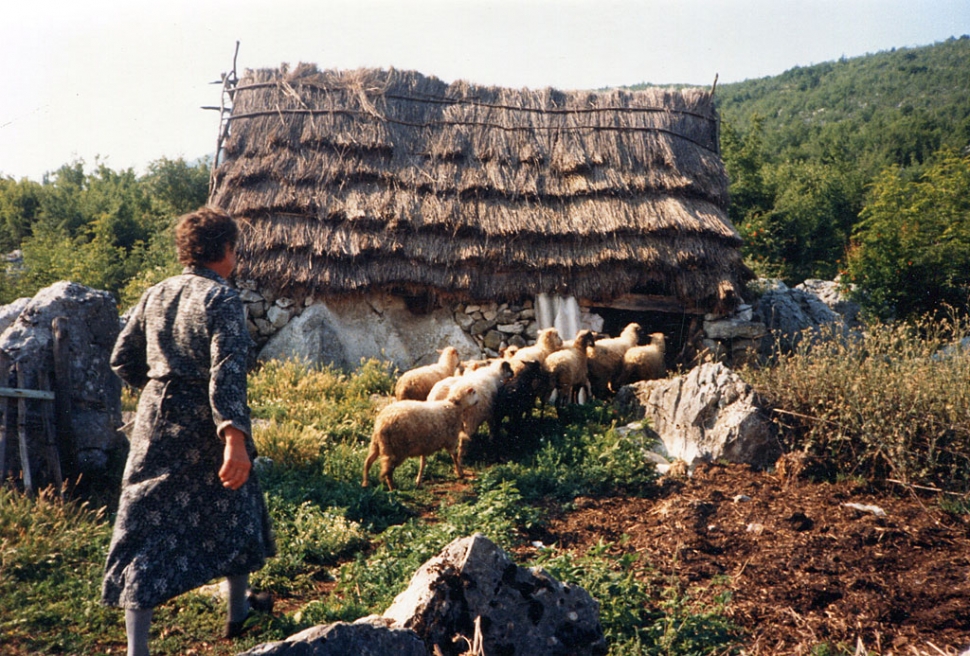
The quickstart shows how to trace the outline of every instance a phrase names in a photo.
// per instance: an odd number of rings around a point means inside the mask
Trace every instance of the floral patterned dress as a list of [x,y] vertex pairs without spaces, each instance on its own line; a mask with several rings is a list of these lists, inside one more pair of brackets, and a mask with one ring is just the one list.
[[117,515],[103,579],[102,604],[138,609],[150,608],[218,577],[245,574],[259,569],[275,550],[268,514],[255,471],[238,491],[224,488],[218,476],[224,453],[223,429],[230,424],[245,433],[250,459],[255,457],[246,392],[246,361],[252,342],[247,330],[241,300],[219,275],[205,267],[187,267],[181,275],[167,279],[145,292],[119,336],[111,360],[112,368],[126,383],[142,389],[133,429]]

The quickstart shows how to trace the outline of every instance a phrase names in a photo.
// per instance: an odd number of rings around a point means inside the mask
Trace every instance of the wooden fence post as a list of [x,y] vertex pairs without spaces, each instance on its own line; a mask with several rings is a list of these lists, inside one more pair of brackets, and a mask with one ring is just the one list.
[[[18,399],[18,434],[20,453],[21,466],[25,490],[28,495],[33,495],[33,483],[28,450],[27,437],[26,404],[26,398],[22,396]],[[24,375],[21,364],[18,361],[15,365],[17,380],[17,385],[19,389],[24,389]]]
[[[0,486],[6,481],[6,460],[5,460],[7,444],[7,425],[9,417],[9,410],[10,406],[8,397],[4,396],[2,398],[2,421],[0,421]],[[10,363],[9,358],[4,352],[0,352],[0,381],[5,387],[9,381],[9,373]]]
[[57,441],[64,473],[72,479],[78,474],[77,465],[76,446],[71,421],[72,382],[71,377],[67,317],[59,316],[52,319],[54,377],[54,406]]
[[[48,469],[50,475],[59,494],[63,496],[64,491],[61,466],[53,423],[51,419],[51,409],[46,401],[40,407]],[[40,374],[39,387],[41,391],[49,391],[50,386],[48,373],[45,368]]]

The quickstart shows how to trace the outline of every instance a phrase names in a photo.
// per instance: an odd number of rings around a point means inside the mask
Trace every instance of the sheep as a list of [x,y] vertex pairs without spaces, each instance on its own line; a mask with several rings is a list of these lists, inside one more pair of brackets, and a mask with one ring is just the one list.
[[638,381],[662,378],[666,375],[665,359],[665,337],[663,333],[658,332],[650,335],[651,343],[643,346],[636,346],[629,349],[624,354],[622,371],[617,381],[618,387]]
[[451,393],[464,387],[473,387],[477,391],[479,399],[475,405],[465,409],[463,417],[465,433],[471,438],[486,421],[493,422],[493,406],[500,387],[513,376],[511,366],[507,360],[497,359],[484,362],[484,366],[468,370],[461,376],[450,377],[438,382],[432,389],[428,396],[429,401],[444,400]]
[[514,373],[518,373],[523,367],[524,363],[528,361],[536,361],[541,365],[549,354],[561,348],[563,344],[563,340],[555,328],[548,328],[538,332],[536,343],[530,346],[520,348],[514,352],[511,358],[512,368]]
[[588,385],[587,363],[588,359],[588,352],[595,344],[594,334],[589,330],[581,330],[574,339],[563,348],[548,355],[545,360],[544,367],[549,374],[552,383],[557,393],[557,405],[564,405],[577,400],[577,392]]
[[435,364],[418,367],[405,372],[395,384],[394,395],[397,400],[426,400],[431,388],[440,380],[454,374],[459,363],[459,357],[457,351],[454,347],[448,346],[442,350],[438,360]]
[[376,418],[369,451],[364,464],[362,486],[367,488],[369,471],[376,458],[381,457],[380,478],[390,490],[394,490],[393,471],[408,457],[420,457],[420,463],[414,486],[420,487],[427,456],[443,449],[448,451],[455,465],[456,474],[459,479],[463,476],[461,461],[463,442],[467,437],[463,429],[463,411],[479,402],[477,391],[470,386],[452,392],[445,401],[428,401],[402,400],[391,403],[379,412]]
[[616,380],[622,372],[623,356],[626,351],[638,344],[641,331],[640,325],[636,323],[629,323],[617,338],[605,338],[597,340],[588,359],[588,373],[593,395],[603,399],[611,390],[616,391]]

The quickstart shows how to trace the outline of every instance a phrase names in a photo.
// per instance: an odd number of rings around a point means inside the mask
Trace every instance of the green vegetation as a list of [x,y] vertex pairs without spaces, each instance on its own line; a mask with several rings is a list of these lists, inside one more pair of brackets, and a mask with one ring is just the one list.
[[[964,36],[926,47],[896,50],[793,69],[778,76],[718,86],[716,96],[722,119],[722,152],[731,180],[731,217],[745,241],[743,251],[748,263],[757,274],[796,284],[808,278],[832,279],[837,274],[862,288],[859,301],[876,316],[906,318],[939,308],[943,301],[965,313],[968,297],[964,273],[970,265],[965,245],[969,241],[965,173],[970,164],[970,105],[966,101],[967,80],[970,75],[970,37]],[[933,215],[916,224],[912,219],[927,210]]]
[[151,164],[146,175],[138,178],[131,169],[118,172],[98,163],[93,172],[86,172],[83,161],[65,165],[39,183],[24,179],[0,178],[0,249],[6,253],[20,248],[24,260],[18,265],[9,265],[0,277],[0,303],[7,303],[20,296],[32,296],[40,289],[60,280],[68,280],[114,293],[124,307],[133,304],[147,286],[179,271],[175,257],[172,231],[174,218],[205,203],[208,193],[209,168],[207,161],[191,167],[183,160],[161,159]]
[[[617,418],[608,407],[598,403],[576,411],[563,423],[554,416],[531,418],[539,428],[533,451],[524,448],[519,458],[498,466],[485,453],[469,462],[479,473],[472,487],[443,498],[432,493],[436,483],[454,478],[449,459],[443,453],[429,458],[426,487],[414,489],[415,460],[403,464],[402,489],[360,488],[360,475],[379,396],[390,391],[395,373],[386,364],[367,360],[352,374],[293,363],[269,363],[249,378],[257,444],[264,459],[257,464],[277,533],[280,553],[251,578],[254,586],[276,592],[284,611],[258,620],[250,635],[233,643],[212,643],[223,618],[222,604],[204,590],[183,595],[157,609],[153,629],[154,654],[181,654],[208,644],[206,653],[229,654],[264,641],[279,640],[307,626],[382,612],[409,581],[416,568],[456,538],[480,532],[508,550],[523,544],[527,530],[543,522],[543,503],[571,503],[575,495],[649,492],[656,475],[638,462],[643,436],[620,437],[614,429]],[[31,500],[7,488],[0,489],[0,627],[10,654],[105,653],[124,644],[122,613],[99,605],[100,577],[110,534],[110,518],[79,503],[63,503],[50,493]],[[718,590],[682,590],[674,583],[656,588],[647,582],[650,564],[635,556],[616,557],[602,545],[579,555],[552,547],[544,549],[536,562],[561,580],[581,585],[602,601],[602,619],[614,654],[667,654],[736,653],[741,638],[723,615],[728,599]]]
[[[414,489],[415,459],[402,464],[399,491],[360,487],[360,475],[379,398],[390,390],[396,373],[385,363],[366,361],[352,374],[291,363],[269,363],[249,377],[256,438],[263,459],[257,465],[277,532],[280,553],[252,578],[254,586],[274,591],[280,600],[277,615],[258,618],[250,634],[234,643],[212,642],[223,621],[223,605],[204,589],[184,595],[157,609],[152,643],[158,654],[180,654],[207,644],[205,654],[231,654],[264,641],[278,640],[309,626],[383,612],[420,565],[456,538],[479,531],[509,551],[523,545],[530,528],[541,527],[550,506],[569,507],[578,495],[651,494],[656,476],[643,461],[644,436],[617,432],[618,415],[598,401],[557,417],[552,409],[530,417],[532,438],[500,465],[481,447],[467,458],[476,475],[472,486],[446,491],[453,477],[450,459],[443,452],[429,458],[426,487]],[[855,342],[802,340],[803,349],[769,368],[744,374],[773,405],[786,447],[815,454],[828,465],[828,477],[863,477],[874,484],[888,478],[961,494],[940,496],[941,507],[950,514],[965,514],[970,481],[970,352],[951,346],[970,334],[962,319],[875,326]],[[50,492],[32,500],[6,488],[0,489],[0,631],[10,654],[106,653],[124,644],[121,612],[98,605],[101,571],[110,535],[110,516],[83,503],[63,502]],[[560,580],[582,586],[600,601],[602,620],[612,655],[740,654],[745,636],[729,621],[732,581],[723,577],[700,587],[686,587],[675,578],[659,579],[642,554],[618,554],[602,544],[580,553],[552,546],[540,550],[534,562]]]

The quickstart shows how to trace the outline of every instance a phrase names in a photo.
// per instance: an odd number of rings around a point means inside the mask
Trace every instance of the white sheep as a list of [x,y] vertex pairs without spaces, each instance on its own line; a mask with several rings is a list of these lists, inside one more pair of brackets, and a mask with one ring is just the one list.
[[458,478],[462,478],[461,459],[463,443],[468,438],[463,429],[463,410],[478,403],[477,391],[469,386],[452,392],[445,401],[421,401],[411,400],[395,401],[380,411],[376,418],[369,451],[364,464],[362,486],[367,488],[369,471],[376,458],[381,457],[380,478],[390,490],[394,490],[393,471],[409,457],[420,457],[420,463],[414,486],[420,487],[427,457],[441,449],[447,450],[452,458]]
[[629,323],[617,338],[604,338],[597,340],[588,361],[588,373],[593,393],[599,397],[605,396],[611,389],[615,392],[617,379],[622,374],[623,356],[627,350],[638,344],[641,331],[640,325],[636,323]]
[[400,377],[395,386],[394,395],[397,400],[425,400],[434,384],[447,377],[454,375],[459,363],[458,351],[453,346],[447,346],[442,350],[437,363],[414,368],[406,372]]
[[567,343],[563,348],[548,355],[545,360],[544,367],[549,373],[551,381],[557,393],[557,406],[577,401],[577,392],[588,385],[588,375],[587,365],[589,352],[595,344],[594,334],[589,330],[581,330],[574,339]]
[[515,351],[510,360],[512,367],[514,373],[518,373],[522,368],[524,363],[531,360],[537,362],[541,365],[549,354],[558,350],[562,347],[563,341],[557,329],[553,328],[547,328],[538,332],[536,343],[530,346],[522,347]]
[[468,370],[462,375],[448,378],[438,382],[428,395],[428,401],[445,400],[449,394],[466,387],[473,387],[478,395],[478,401],[475,405],[465,408],[463,414],[464,430],[469,438],[473,437],[481,425],[487,421],[491,424],[493,419],[493,409],[498,390],[512,375],[511,365],[507,360],[501,359],[488,360],[484,366]]
[[642,346],[636,346],[627,350],[624,355],[622,372],[618,378],[617,383],[620,386],[643,380],[651,380],[665,377],[666,373],[665,359],[665,338],[663,333],[658,332],[650,335],[650,344]]

